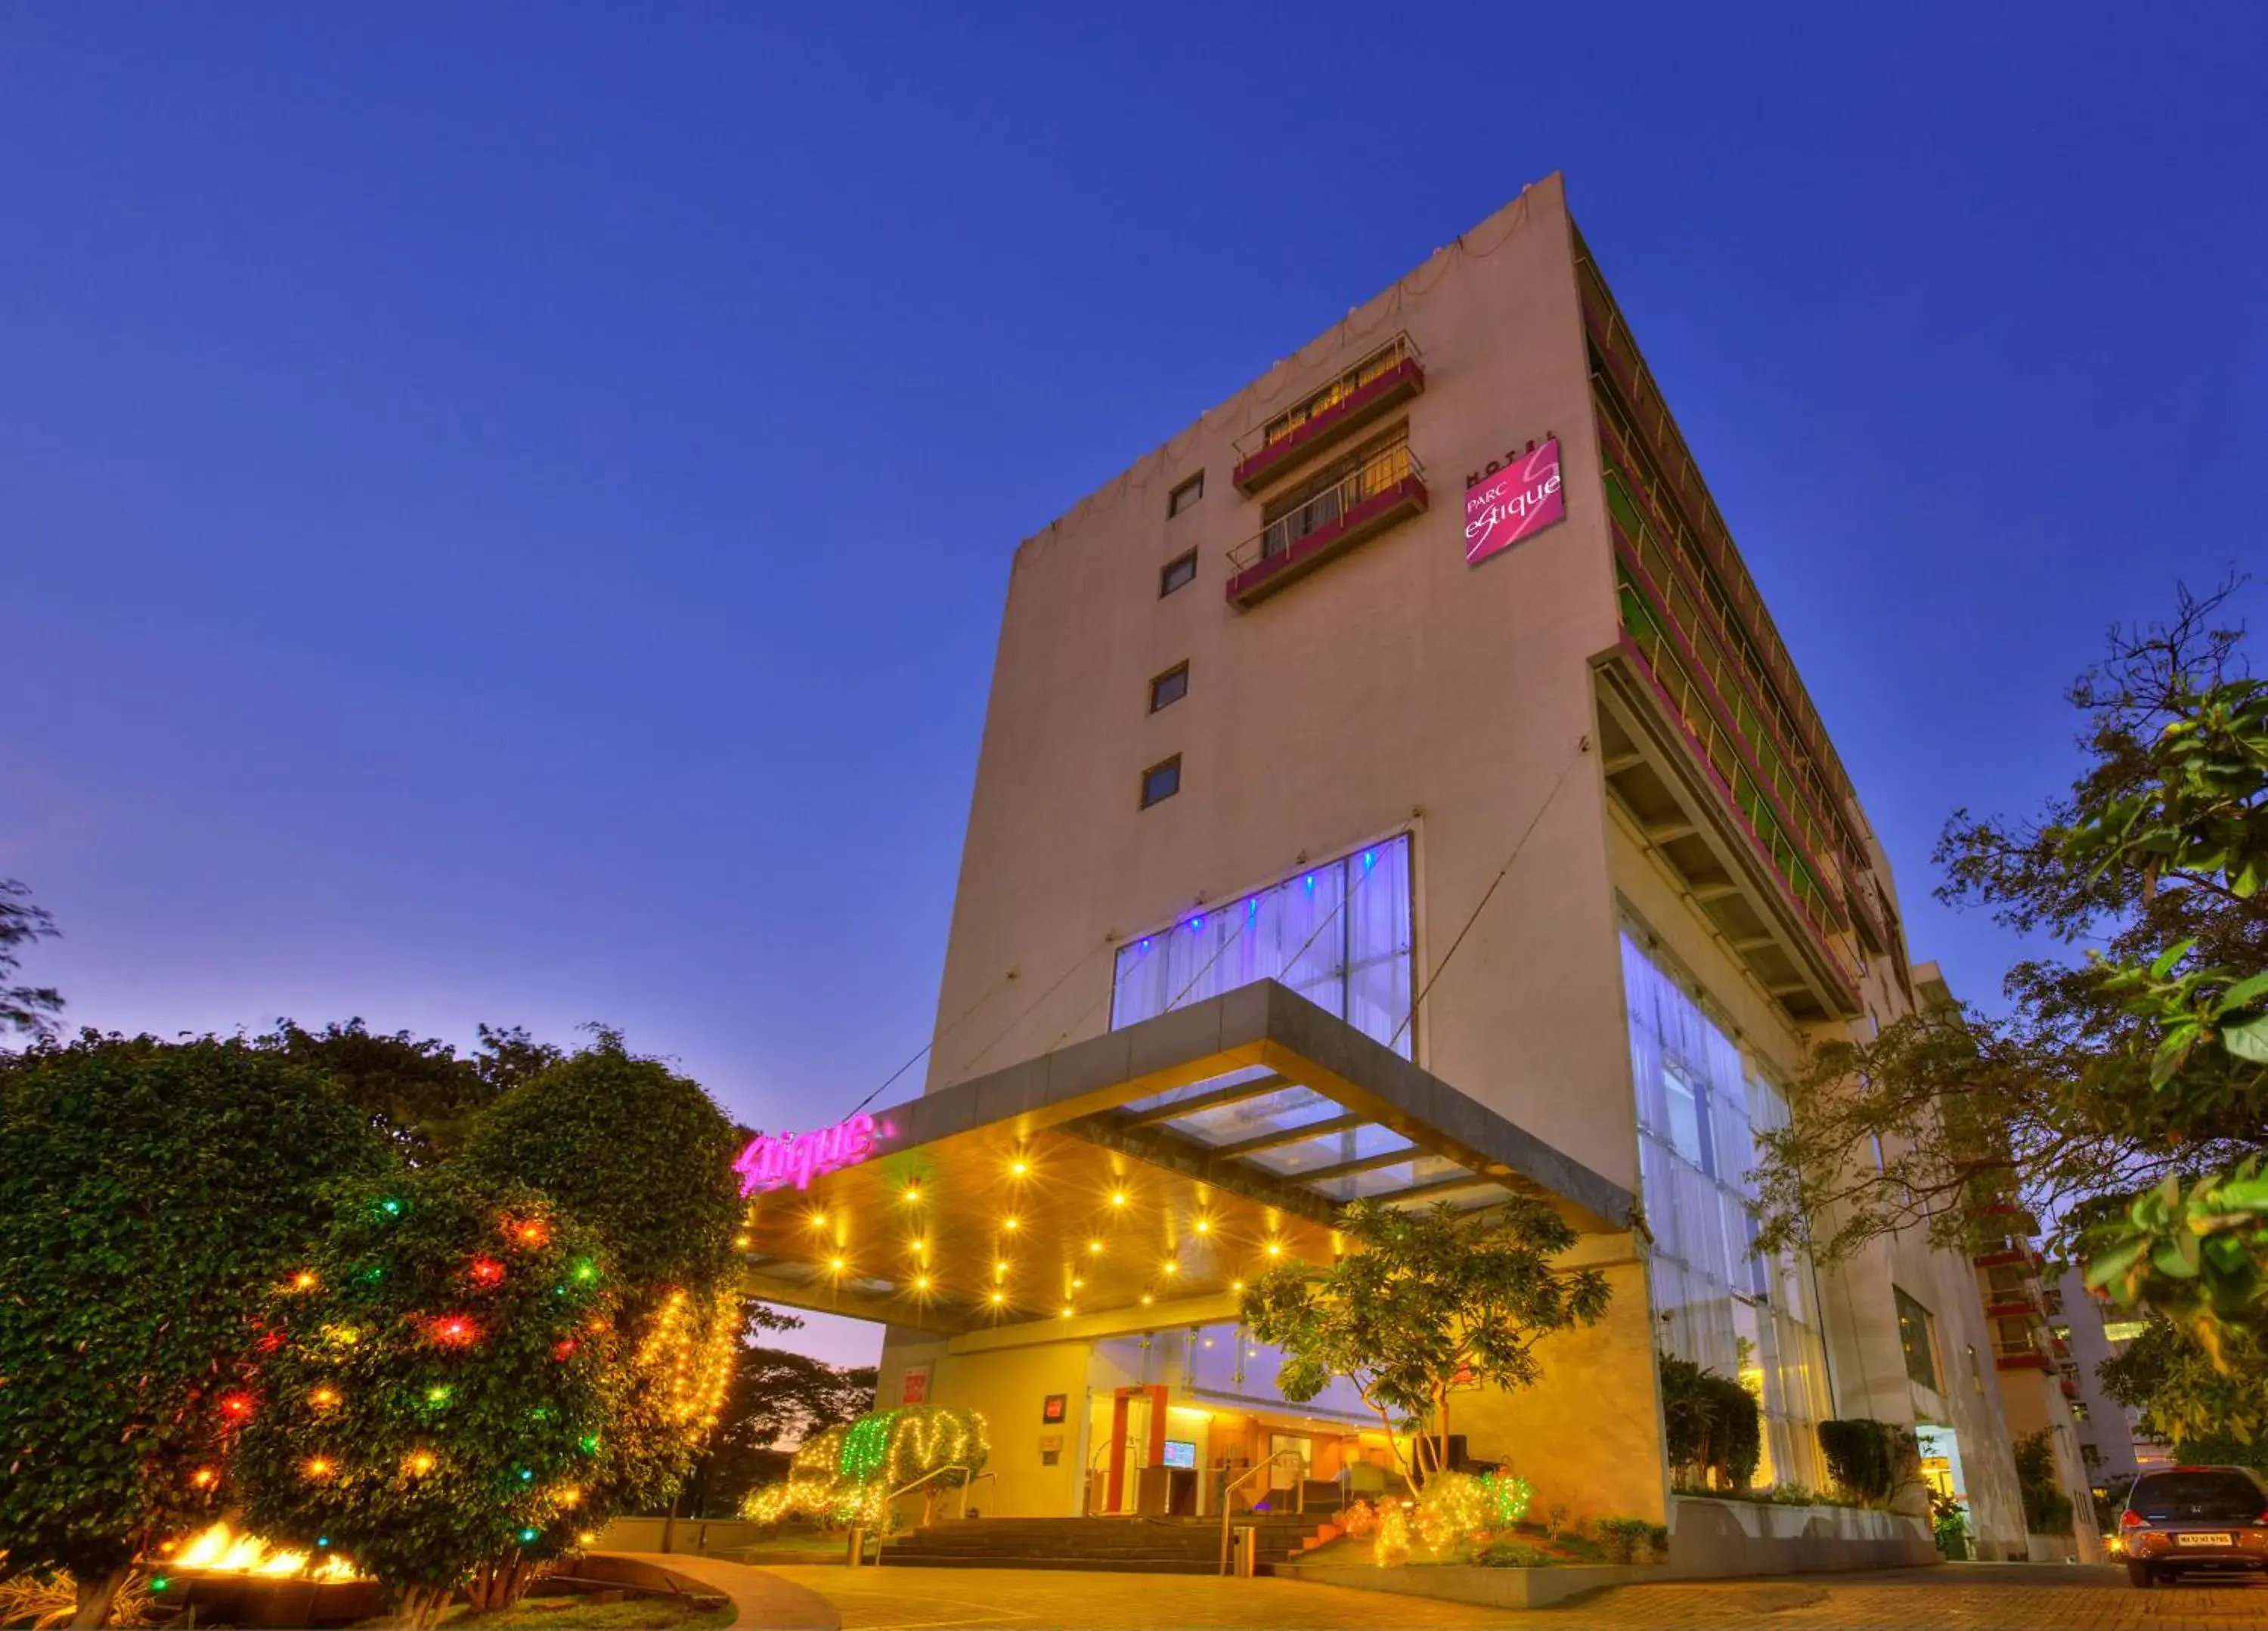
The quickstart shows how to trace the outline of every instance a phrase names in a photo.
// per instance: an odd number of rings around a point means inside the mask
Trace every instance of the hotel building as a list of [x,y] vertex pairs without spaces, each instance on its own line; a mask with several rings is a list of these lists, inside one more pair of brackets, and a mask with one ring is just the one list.
[[1208,1510],[1234,1482],[1378,1484],[1388,1456],[1377,1420],[1343,1384],[1300,1404],[1276,1391],[1276,1358],[1236,1323],[1242,1277],[1286,1256],[1328,1260],[1334,1207],[1354,1197],[1473,1208],[1525,1194],[1558,1208],[1615,1291],[1603,1324],[1547,1340],[1537,1387],[1454,1395],[1462,1454],[1524,1473],[1544,1505],[1676,1522],[1656,1385],[1658,1351],[1735,1375],[1761,1399],[1766,1483],[1825,1484],[1813,1428],[1830,1415],[1914,1424],[1968,1502],[1986,1556],[2024,1555],[2022,1523],[1992,1337],[1968,1258],[1897,1238],[1832,1269],[1751,1251],[1746,1172],[1814,1042],[1872,1032],[1918,1001],[1890,870],[1822,723],[1555,176],[1522,195],[1030,538],[1015,551],[943,977],[926,1094],[877,1118],[866,1158],[758,1197],[752,1275],[760,1295],[886,1321],[881,1400],[964,1403],[987,1414],[997,1483],[977,1503],[1003,1515]]

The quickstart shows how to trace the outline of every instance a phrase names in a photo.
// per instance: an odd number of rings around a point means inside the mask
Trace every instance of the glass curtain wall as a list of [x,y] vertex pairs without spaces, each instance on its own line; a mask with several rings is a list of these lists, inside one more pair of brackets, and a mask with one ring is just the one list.
[[1754,1250],[1749,1175],[1757,1162],[1755,1133],[1788,1124],[1784,1097],[1745,1061],[1738,1047],[1628,934],[1623,936],[1623,957],[1638,1105],[1643,1203],[1654,1245],[1649,1266],[1653,1298],[1664,1350],[1738,1380],[1759,1399],[1764,1419],[1764,1456],[1757,1483],[1821,1484],[1814,1429],[1830,1409],[1818,1318],[1807,1261],[1793,1253],[1767,1260]]
[[1182,922],[1122,946],[1116,961],[1112,1023],[1114,1029],[1265,979],[1274,979],[1408,1058],[1413,1054],[1409,1018],[1413,994],[1410,840],[1405,834],[1301,872],[1240,900],[1192,913]]

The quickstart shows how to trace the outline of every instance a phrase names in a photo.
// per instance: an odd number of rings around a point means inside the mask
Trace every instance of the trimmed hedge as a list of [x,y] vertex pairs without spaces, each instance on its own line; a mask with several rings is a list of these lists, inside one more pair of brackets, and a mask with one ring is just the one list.
[[1911,1429],[1867,1418],[1820,1422],[1816,1437],[1834,1480],[1852,1494],[1871,1502],[1886,1502],[1918,1472],[1918,1448]]
[[1659,1360],[1669,1461],[1700,1476],[1714,1473],[1719,1487],[1738,1491],[1749,1486],[1762,1461],[1761,1413],[1756,1398],[1735,1380],[1665,1353]]

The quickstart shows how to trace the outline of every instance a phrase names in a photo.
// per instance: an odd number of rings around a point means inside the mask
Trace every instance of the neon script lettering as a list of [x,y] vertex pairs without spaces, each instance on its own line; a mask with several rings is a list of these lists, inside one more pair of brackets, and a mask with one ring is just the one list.
[[860,1113],[834,1126],[799,1135],[757,1135],[745,1147],[734,1163],[743,1197],[777,1188],[792,1181],[798,1188],[806,1188],[814,1177],[863,1162],[873,1151],[877,1142],[877,1123],[871,1114]]
[[1556,437],[1526,453],[1510,453],[1501,461],[1491,461],[1485,473],[1469,479],[1465,505],[1465,537],[1468,564],[1476,564],[1565,518],[1565,503]]

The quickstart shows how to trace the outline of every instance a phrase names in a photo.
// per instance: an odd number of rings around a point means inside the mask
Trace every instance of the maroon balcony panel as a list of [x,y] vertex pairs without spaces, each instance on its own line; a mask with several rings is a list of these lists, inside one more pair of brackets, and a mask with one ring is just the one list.
[[2051,1370],[2051,1363],[2045,1355],[2037,1353],[2002,1354],[1996,1356],[1996,1368],[2001,1370],[2036,1370],[2044,1372]]
[[1358,543],[1403,518],[1425,510],[1428,494],[1421,478],[1413,473],[1274,555],[1264,555],[1244,569],[1233,570],[1226,585],[1226,599],[1242,608],[1318,565],[1336,552]]
[[1232,475],[1236,487],[1248,493],[1401,401],[1423,391],[1425,379],[1422,365],[1415,356],[1408,356],[1337,403],[1309,419],[1284,437],[1260,448],[1237,464]]
[[2029,1299],[1990,1304],[1985,1311],[1989,1318],[2041,1319],[2043,1316],[2037,1305]]

